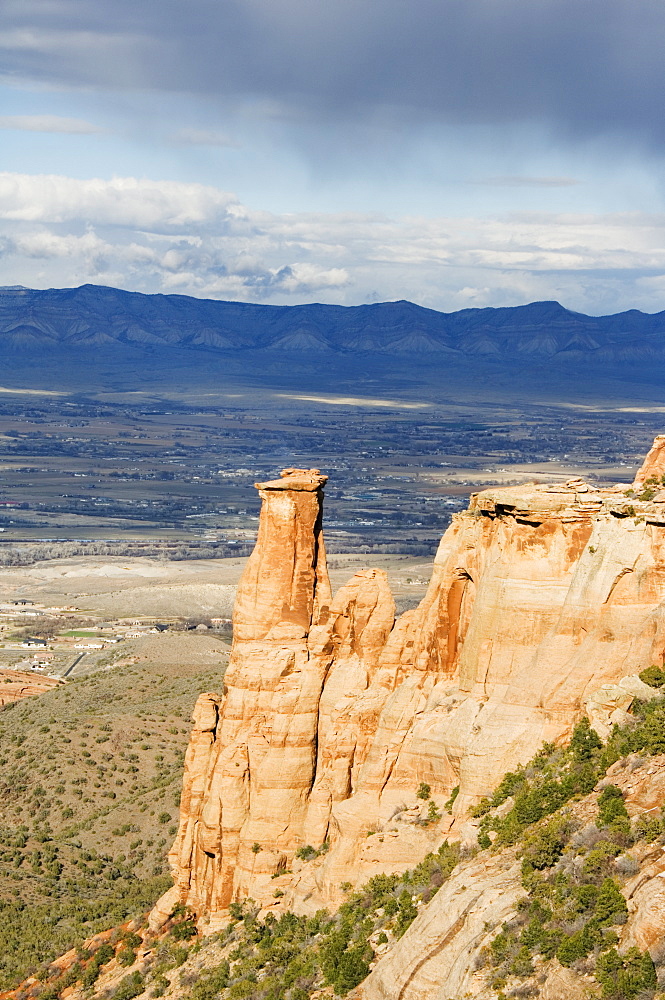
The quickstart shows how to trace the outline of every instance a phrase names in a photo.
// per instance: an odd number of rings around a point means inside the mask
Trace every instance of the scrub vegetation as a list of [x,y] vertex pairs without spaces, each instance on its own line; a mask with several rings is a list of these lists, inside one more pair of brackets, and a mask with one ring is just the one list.
[[220,684],[220,672],[144,664],[111,669],[73,681],[42,696],[4,707],[0,714],[0,988],[8,988],[40,966],[96,932],[114,926],[147,910],[171,883],[165,859],[176,829],[184,754],[190,730],[189,719],[197,694]]
[[[269,913],[263,917],[253,900],[231,904],[232,922],[220,933],[199,941],[192,915],[180,907],[162,939],[150,944],[150,956],[134,969],[139,936],[127,930],[114,932],[111,950],[105,944],[81,958],[64,974],[48,964],[52,955],[96,928],[112,926],[148,907],[164,885],[161,873],[133,874],[117,859],[94,856],[83,862],[87,874],[80,884],[59,881],[60,845],[75,837],[68,827],[60,836],[48,837],[26,857],[29,837],[14,835],[24,846],[6,845],[5,854],[20,856],[20,868],[28,863],[45,883],[56,883],[56,928],[45,934],[48,906],[31,909],[35,943],[44,933],[50,950],[33,945],[28,962],[42,984],[31,994],[41,1000],[54,1000],[76,981],[89,989],[106,969],[127,966],[127,974],[103,994],[114,1000],[128,1000],[144,993],[155,998],[174,991],[188,1000],[307,1000],[319,991],[328,996],[343,997],[369,974],[372,962],[402,937],[419,913],[467,856],[477,853],[446,842],[405,874],[378,874],[356,891],[346,885],[347,899],[334,915],[324,909],[311,916]],[[577,725],[567,746],[545,745],[528,764],[504,776],[492,797],[478,805],[480,850],[518,852],[524,893],[513,919],[501,926],[478,960],[477,970],[501,999],[537,995],[537,976],[552,958],[590,977],[600,1000],[651,1000],[658,997],[660,958],[634,948],[618,950],[621,929],[628,916],[623,887],[640,869],[640,848],[665,844],[665,815],[653,813],[630,820],[621,789],[605,775],[612,765],[665,752],[665,698],[635,704],[631,724],[615,729],[604,745],[586,718]],[[21,903],[8,903],[16,908],[3,926],[21,919]],[[18,974],[17,968],[4,970],[6,982]],[[161,814],[155,809],[154,828],[160,828]],[[7,954],[12,944],[7,938],[2,951]],[[132,836],[120,826],[118,837]]]

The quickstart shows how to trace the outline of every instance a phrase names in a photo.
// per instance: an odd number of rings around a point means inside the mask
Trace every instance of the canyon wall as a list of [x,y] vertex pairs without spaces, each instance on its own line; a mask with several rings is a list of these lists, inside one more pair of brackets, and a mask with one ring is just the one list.
[[[600,489],[577,480],[564,485],[488,489],[472,497],[468,511],[455,516],[439,547],[428,592],[418,608],[398,617],[384,571],[362,570],[332,599],[326,569],[321,525],[324,478],[317,470],[285,470],[279,480],[257,485],[263,501],[258,540],[239,589],[234,618],[234,645],[222,692],[200,696],[186,760],[179,833],[170,855],[176,885],[155,910],[156,922],[177,899],[188,904],[211,929],[225,920],[230,901],[250,896],[267,908],[312,910],[341,901],[343,882],[359,884],[378,871],[405,871],[446,835],[469,839],[474,835],[466,820],[469,807],[491,791],[504,772],[529,759],[544,741],[562,741],[585,712],[601,733],[620,720],[639,688],[638,671],[662,661],[665,647],[665,495],[646,482],[665,468],[665,438],[658,438],[631,491],[626,485]],[[434,812],[415,795],[422,781],[430,786]],[[312,861],[298,859],[298,851],[308,845],[319,853]]]

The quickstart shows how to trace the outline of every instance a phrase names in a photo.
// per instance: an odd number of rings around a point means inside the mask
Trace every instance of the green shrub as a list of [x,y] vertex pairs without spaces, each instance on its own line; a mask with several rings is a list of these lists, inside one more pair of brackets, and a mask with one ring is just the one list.
[[346,951],[341,954],[333,984],[336,994],[344,996],[366,978],[370,971],[365,955],[366,949],[360,946],[353,949]]
[[628,915],[626,901],[616,880],[608,877],[603,881],[599,891],[595,907],[594,917],[599,926],[618,922],[618,918],[624,918]]
[[426,822],[429,823],[435,822],[441,819],[441,814],[436,804],[433,800],[430,800],[428,806],[428,810],[426,818]]
[[513,959],[510,968],[511,973],[516,976],[523,978],[530,976],[533,972],[534,968],[528,948],[523,945],[519,950],[517,954]]
[[93,956],[93,962],[98,965],[103,965],[109,962],[114,956],[114,949],[112,945],[108,943],[103,943],[96,951]]
[[599,827],[612,825],[618,819],[628,821],[628,831],[629,829],[629,817],[623,799],[623,794],[617,786],[613,785],[608,785],[603,788],[598,801],[599,817],[596,825]]
[[567,824],[559,820],[552,820],[538,830],[531,836],[526,838],[523,854],[523,871],[530,869],[541,870],[552,867],[561,855],[566,842]]
[[636,841],[643,840],[649,843],[654,841],[665,832],[665,823],[663,817],[658,817],[643,815],[638,818],[633,828],[633,836]]
[[93,962],[84,970],[81,980],[84,988],[88,989],[93,986],[96,981],[99,977],[101,971],[99,966]]
[[566,935],[559,946],[556,951],[556,956],[560,963],[565,966],[570,966],[573,962],[585,957],[592,951],[596,942],[597,935],[594,934],[593,928],[586,924],[582,929],[570,935]]
[[424,782],[421,782],[417,790],[416,794],[417,798],[423,800],[427,800],[430,798],[431,790],[430,785]]
[[75,963],[63,974],[58,983],[60,991],[72,986],[81,979],[82,973],[82,969],[79,963]]
[[317,850],[309,844],[300,847],[296,852],[296,857],[304,861],[312,860],[318,856]]
[[162,997],[170,985],[169,980],[163,975],[161,974],[156,976],[153,982],[153,989],[151,995],[153,997]]
[[112,996],[112,1000],[131,1000],[144,991],[145,983],[143,976],[137,971],[122,979]]
[[665,670],[655,665],[653,665],[640,672],[639,677],[645,684],[658,689],[665,685]]
[[418,910],[414,902],[410,893],[405,889],[401,894],[398,901],[399,910],[394,930],[395,936],[398,938],[402,936],[418,914]]
[[630,1000],[639,996],[650,995],[657,986],[657,978],[653,962],[648,952],[642,953],[634,947],[629,949],[623,957],[613,948],[599,957],[597,964],[596,977],[602,988],[602,997],[606,1000]]
[[196,926],[192,918],[175,924],[171,931],[171,936],[176,940],[187,940],[193,937],[197,934]]
[[230,976],[229,963],[225,961],[215,968],[208,971],[200,976],[192,989],[192,996],[193,1000],[213,1000],[224,989],[228,986]]
[[58,1000],[59,996],[58,988],[52,987],[47,987],[41,991],[38,995],[38,1000]]
[[455,786],[450,794],[450,798],[444,803],[443,808],[448,812],[452,812],[452,809],[455,804],[455,800],[459,794],[460,785],[455,785]]
[[602,748],[602,742],[595,730],[591,728],[588,718],[584,717],[574,729],[569,746],[569,749],[573,760],[581,763],[592,759],[594,752]]
[[489,803],[491,808],[495,808],[502,804],[520,788],[523,786],[526,780],[522,770],[520,769],[516,772],[510,772],[506,773],[492,795]]

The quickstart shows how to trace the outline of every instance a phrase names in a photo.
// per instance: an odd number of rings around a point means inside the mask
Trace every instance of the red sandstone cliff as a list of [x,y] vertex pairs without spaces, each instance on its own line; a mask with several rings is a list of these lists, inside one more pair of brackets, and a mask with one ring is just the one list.
[[[502,773],[530,758],[543,741],[562,740],[585,711],[599,730],[618,720],[641,685],[635,674],[664,657],[665,503],[625,496],[625,488],[595,489],[577,481],[565,486],[492,489],[473,497],[468,511],[455,517],[440,546],[427,595],[419,607],[394,620],[394,604],[383,571],[360,571],[331,601],[321,529],[322,489],[326,478],[316,471],[286,470],[278,481],[258,485],[263,501],[258,541],[238,591],[233,650],[222,693],[200,696],[186,762],[179,833],[170,856],[176,884],[153,913],[157,923],[179,898],[215,927],[232,900],[249,895],[266,906],[308,908],[339,900],[341,882],[359,883],[375,872],[409,868],[447,833],[464,837],[467,807],[492,790]],[[444,818],[429,827],[418,823],[416,788],[426,781]],[[662,473],[664,439],[658,438],[635,484]],[[329,845],[316,861],[304,866],[295,857],[299,847]],[[456,785],[460,790],[450,816],[443,807]]]

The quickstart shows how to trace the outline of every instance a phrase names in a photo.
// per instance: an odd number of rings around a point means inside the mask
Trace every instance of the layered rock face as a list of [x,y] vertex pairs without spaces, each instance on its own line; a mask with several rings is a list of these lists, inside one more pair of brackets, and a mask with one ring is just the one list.
[[0,707],[31,697],[38,696],[64,683],[58,679],[29,672],[10,669],[0,670]]
[[[627,494],[627,486],[597,489],[582,483],[487,490],[473,497],[468,511],[456,516],[441,542],[428,592],[420,606],[397,619],[385,572],[363,569],[331,601],[321,530],[322,477],[317,470],[285,470],[279,481],[257,485],[263,500],[258,542],[241,583],[236,606],[234,646],[222,693],[200,697],[185,770],[180,832],[170,856],[177,884],[168,901],[177,897],[214,924],[224,918],[230,901],[249,895],[266,906],[312,908],[339,901],[342,882],[360,883],[375,872],[409,868],[446,834],[464,837],[467,808],[493,789],[505,771],[529,759],[544,741],[562,740],[586,711],[599,730],[621,720],[640,683],[634,676],[651,663],[662,663],[665,646],[665,504]],[[424,826],[415,792],[424,781],[443,819]],[[659,438],[636,482],[636,490],[660,470],[664,449]],[[295,856],[302,845],[327,848],[305,866]],[[449,813],[444,806],[459,785]]]
[[[505,924],[517,917],[519,901],[525,897],[520,860],[513,847],[494,854],[483,852],[461,864],[429,904],[424,906],[403,937],[387,948],[369,976],[349,995],[351,1000],[441,1000],[464,997],[468,1000],[496,1000],[497,993],[482,954]],[[665,860],[660,843],[643,843],[630,850],[638,872],[622,886],[628,909],[628,921],[618,927],[620,954],[633,946],[656,955],[662,947],[665,918]],[[644,760],[635,755],[610,767],[606,778],[621,789],[630,817],[652,815],[665,799],[665,756]],[[529,983],[533,991],[521,994],[552,1000],[586,1000],[598,994],[589,990],[589,979],[555,961],[544,963]],[[599,790],[568,807],[568,814],[581,829],[595,824]]]

